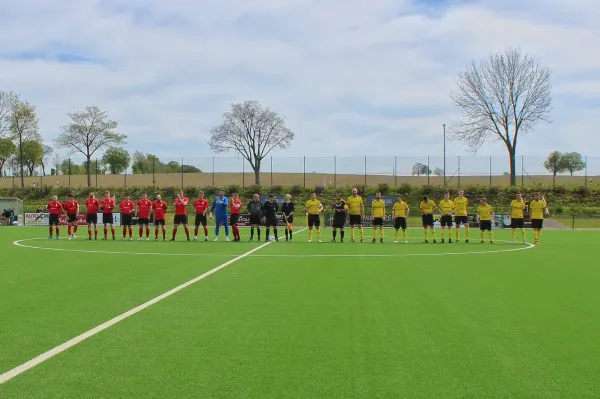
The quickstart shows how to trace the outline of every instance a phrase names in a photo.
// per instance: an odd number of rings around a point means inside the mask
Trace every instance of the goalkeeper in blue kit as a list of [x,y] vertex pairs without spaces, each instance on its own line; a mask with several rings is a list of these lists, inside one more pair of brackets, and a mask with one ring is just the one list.
[[216,224],[215,229],[215,241],[218,241],[219,236],[220,226],[223,225],[225,230],[226,241],[229,241],[228,214],[228,209],[229,203],[228,199],[225,195],[224,190],[220,190],[218,196],[214,199],[209,217],[212,218],[214,212],[215,216],[215,220]]

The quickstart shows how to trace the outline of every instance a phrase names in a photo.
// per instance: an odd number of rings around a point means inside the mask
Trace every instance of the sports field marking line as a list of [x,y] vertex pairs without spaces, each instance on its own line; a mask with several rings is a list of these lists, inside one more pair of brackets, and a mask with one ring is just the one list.
[[97,334],[134,315],[166,298],[171,296],[193,284],[204,279],[209,276],[267,246],[273,242],[267,242],[216,267],[191,280],[180,285],[138,306],[67,341],[4,373],[0,375],[0,385],[35,367],[40,364]]
[[[488,254],[520,251],[534,248],[535,244],[527,243],[523,246],[522,244],[516,244],[517,248],[511,248],[486,251],[456,252],[430,253],[369,254],[256,254],[251,254],[246,256],[251,257],[271,257],[294,258],[317,258],[321,257],[326,258],[332,257],[337,258],[359,257],[363,258],[378,257],[401,257],[424,256],[446,256],[459,255]],[[178,256],[205,257],[235,257],[239,255],[225,254],[203,253],[172,253],[138,252],[114,251],[86,250],[62,248],[53,248],[39,247],[23,244],[21,242],[37,240],[48,240],[40,238],[30,238],[12,242],[14,245],[26,248],[55,251],[91,253],[114,254],[141,255]],[[473,247],[481,244],[474,243],[469,245],[455,244],[461,247]],[[511,242],[507,240],[496,240],[496,242]],[[397,244],[398,247],[403,247],[407,244]],[[297,231],[299,232],[303,231],[306,229]],[[319,245],[315,243],[310,245]],[[366,246],[369,244],[362,244]],[[349,243],[348,245],[354,245]]]

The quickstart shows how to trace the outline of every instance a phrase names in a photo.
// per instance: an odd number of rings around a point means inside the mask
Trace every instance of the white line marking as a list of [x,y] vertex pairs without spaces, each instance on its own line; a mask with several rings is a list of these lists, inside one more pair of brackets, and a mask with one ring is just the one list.
[[272,243],[267,242],[216,267],[195,278],[172,289],[104,323],[71,339],[60,345],[55,347],[36,357],[0,375],[0,385],[44,362],[74,346],[93,336],[138,313],[164,299],[213,274],[237,261],[246,257]]
[[[428,253],[409,253],[387,254],[255,254],[246,255],[252,257],[271,257],[294,258],[317,258],[321,257],[326,258],[332,257],[345,258],[351,258],[360,257],[364,258],[375,257],[390,257],[433,256],[469,255],[476,254],[487,254],[519,251],[535,248],[534,244],[528,243],[524,246],[521,244],[515,244],[516,248],[501,249],[486,251],[458,252]],[[143,255],[176,256],[207,257],[225,257],[227,258],[239,256],[234,254],[202,253],[176,253],[142,252],[108,251],[59,248],[53,248],[39,247],[22,244],[22,242],[36,240],[47,240],[40,238],[31,238],[16,241],[12,244],[25,248],[56,251],[94,253],[110,254]],[[458,246],[465,247],[472,247],[481,245],[476,243],[467,245],[458,244]],[[406,246],[406,244],[397,244],[397,247],[401,248]],[[506,240],[494,240],[497,242],[511,242]],[[310,245],[319,245],[315,243]],[[329,243],[322,243],[326,245]]]

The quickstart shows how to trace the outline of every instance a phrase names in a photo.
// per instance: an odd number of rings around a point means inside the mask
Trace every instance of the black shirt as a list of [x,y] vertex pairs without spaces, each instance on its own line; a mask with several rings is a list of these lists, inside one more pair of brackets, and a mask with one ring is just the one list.
[[263,211],[263,207],[261,203],[258,201],[250,201],[247,205],[247,209],[251,216],[258,216],[260,217]]
[[335,215],[336,217],[340,217],[343,215],[345,216],[347,202],[346,204],[346,201],[342,199],[340,201],[336,200],[334,203],[334,207]]
[[282,212],[287,216],[291,215],[294,211],[294,203],[290,201],[288,202],[284,202],[282,205]]
[[277,202],[266,201],[263,206],[264,212],[266,217],[270,219],[272,219],[276,217],[278,209],[278,205]]

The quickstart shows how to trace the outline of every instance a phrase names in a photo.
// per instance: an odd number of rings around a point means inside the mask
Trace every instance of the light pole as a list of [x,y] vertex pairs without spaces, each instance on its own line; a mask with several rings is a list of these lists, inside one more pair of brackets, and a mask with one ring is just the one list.
[[446,185],[446,124],[443,124],[443,177],[444,185]]

